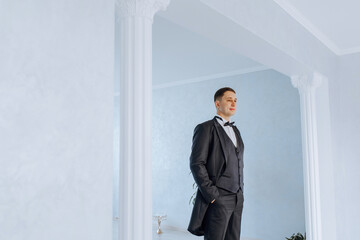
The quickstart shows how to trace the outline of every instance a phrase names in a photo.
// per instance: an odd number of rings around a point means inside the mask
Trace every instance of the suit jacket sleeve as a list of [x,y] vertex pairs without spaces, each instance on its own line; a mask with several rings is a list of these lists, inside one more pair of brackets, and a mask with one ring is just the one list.
[[210,131],[200,124],[195,127],[193,138],[192,150],[190,157],[190,168],[193,175],[195,181],[201,193],[205,200],[209,203],[214,199],[216,199],[219,195],[218,189],[209,178],[208,172],[206,166],[208,158],[210,143],[211,138]]

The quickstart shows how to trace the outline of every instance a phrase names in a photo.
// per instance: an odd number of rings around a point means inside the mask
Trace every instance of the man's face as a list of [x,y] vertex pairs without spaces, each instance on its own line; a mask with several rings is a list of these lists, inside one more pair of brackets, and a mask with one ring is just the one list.
[[229,117],[235,114],[236,110],[236,102],[237,100],[236,95],[234,92],[230,91],[226,91],[222,97],[220,101],[216,100],[215,103],[217,109],[217,113],[224,116]]

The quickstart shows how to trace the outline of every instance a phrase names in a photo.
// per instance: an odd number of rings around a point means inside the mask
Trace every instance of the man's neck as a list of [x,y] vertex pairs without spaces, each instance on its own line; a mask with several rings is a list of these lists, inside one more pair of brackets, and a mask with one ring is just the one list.
[[225,116],[218,112],[217,113],[218,115],[227,121],[230,121],[230,117]]

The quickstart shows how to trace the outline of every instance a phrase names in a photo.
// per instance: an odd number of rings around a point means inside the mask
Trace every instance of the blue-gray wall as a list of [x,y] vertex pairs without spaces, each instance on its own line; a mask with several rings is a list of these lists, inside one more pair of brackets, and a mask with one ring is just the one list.
[[192,208],[188,201],[194,190],[192,189],[193,179],[189,172],[189,157],[191,149],[193,130],[197,124],[212,118],[216,114],[212,96],[216,90],[225,86],[232,87],[237,93],[238,102],[237,113],[231,118],[240,130],[245,146],[244,158],[245,190],[245,197],[242,228],[242,236],[269,240],[282,239],[296,232],[305,232],[301,138],[300,113],[298,92],[292,86],[289,78],[273,70],[255,72],[229,78],[218,79],[172,87],[153,89],[153,213],[166,213],[168,218],[163,224],[186,229],[188,224]]

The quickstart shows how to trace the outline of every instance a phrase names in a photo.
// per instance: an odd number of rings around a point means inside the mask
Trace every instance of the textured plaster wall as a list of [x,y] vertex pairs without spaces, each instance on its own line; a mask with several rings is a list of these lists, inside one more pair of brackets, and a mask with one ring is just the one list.
[[298,90],[293,88],[289,78],[273,70],[269,70],[232,77],[173,87],[153,90],[153,213],[165,213],[169,216],[164,225],[174,226],[183,229],[187,229],[192,207],[188,202],[193,191],[192,187],[193,179],[189,172],[189,159],[193,131],[196,124],[214,118],[215,108],[213,102],[213,94],[218,88],[229,86],[235,89],[238,99],[238,107],[236,115],[232,117],[241,132],[245,146],[244,160],[245,188],[245,198],[242,229],[242,236],[252,238],[272,240],[285,238],[293,233],[305,231],[302,160],[299,98]]
[[114,9],[112,1],[85,0],[73,1],[47,1],[43,0],[29,1],[0,1],[0,227],[0,239],[13,240],[65,240],[79,239],[96,240],[111,239],[112,214],[113,100],[113,39]]

